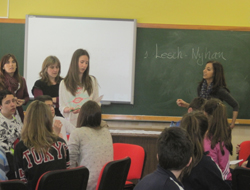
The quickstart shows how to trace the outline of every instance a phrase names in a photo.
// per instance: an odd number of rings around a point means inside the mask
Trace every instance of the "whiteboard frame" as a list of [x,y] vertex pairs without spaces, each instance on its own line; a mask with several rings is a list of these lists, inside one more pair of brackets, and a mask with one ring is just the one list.
[[[32,66],[35,71],[35,73],[28,71],[32,64],[29,62],[31,58],[30,52],[33,47],[30,45],[30,41],[35,41],[33,36],[32,40],[30,29],[32,26],[32,19],[44,19],[50,22],[51,19],[57,20],[61,21],[61,19],[65,19],[70,22],[87,22],[91,21],[98,22],[114,23],[115,24],[120,23],[118,24],[124,23],[124,24],[128,23],[132,26],[132,30],[130,31],[132,35],[131,47],[126,51],[130,51],[130,57],[128,58],[130,63],[125,63],[127,68],[128,65],[130,70],[129,72],[128,79],[129,84],[128,85],[129,89],[128,90],[129,94],[125,94],[126,96],[124,99],[122,92],[121,94],[117,93],[119,98],[109,97],[105,97],[105,89],[104,91],[104,95],[103,99],[101,103],[103,104],[118,103],[130,104],[134,104],[134,90],[135,66],[136,44],[137,26],[136,19],[119,19],[99,18],[77,17],[68,17],[50,16],[30,15],[26,15],[25,30],[25,42],[24,65],[24,76],[26,79],[28,90],[31,98],[33,97],[31,91],[34,82],[40,78],[39,75],[40,69],[41,71],[42,64],[45,58],[50,55],[54,55],[58,57],[61,63],[61,73],[62,77],[65,77],[67,73],[69,67],[70,61],[67,61],[67,65],[65,65],[63,60],[58,56],[53,53],[50,53],[35,61],[37,61],[34,66]],[[93,67],[93,61],[97,55],[92,56],[93,51],[87,49],[89,48],[84,46],[80,48],[85,49],[89,52],[90,56],[90,74],[95,76],[100,84],[102,81],[99,81],[101,77],[95,74]],[[74,51],[78,48],[74,48],[74,50],[70,51],[67,56],[71,59]],[[123,44],[119,44],[119,47],[114,48],[118,51],[118,48],[123,46]],[[102,89],[98,89],[101,96],[103,93]],[[36,57],[36,52],[33,52],[32,57]],[[67,71],[63,73],[63,68],[67,70]],[[42,38],[39,35],[38,40]],[[33,78],[32,74],[37,76]],[[117,78],[113,81],[116,81],[120,78]],[[37,55],[41,52],[37,51]],[[105,75],[104,71],[101,75]],[[99,87],[102,88],[102,83]],[[34,31],[39,30],[38,28]],[[41,28],[45,26],[43,25]]]
[[9,18],[9,0],[6,0],[7,5],[6,9],[7,7],[6,14],[8,15],[4,16],[0,15],[0,18]]

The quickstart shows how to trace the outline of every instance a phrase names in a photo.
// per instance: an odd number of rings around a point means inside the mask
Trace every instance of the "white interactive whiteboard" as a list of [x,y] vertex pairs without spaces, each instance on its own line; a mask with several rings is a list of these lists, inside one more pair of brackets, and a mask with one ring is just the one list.
[[41,70],[42,64],[45,58],[50,55],[54,55],[58,57],[61,63],[61,76],[65,77],[69,68],[71,58],[75,50],[80,49],[78,48],[86,49],[90,55],[90,74],[95,76],[97,78],[99,85],[99,94],[104,96],[101,103],[114,102],[133,104],[134,98],[134,77],[135,61],[136,39],[136,20],[113,19],[70,17],[57,17],[26,15],[25,34],[25,45],[24,68],[24,76],[26,79],[28,90],[30,94],[35,81],[39,79],[39,73]]

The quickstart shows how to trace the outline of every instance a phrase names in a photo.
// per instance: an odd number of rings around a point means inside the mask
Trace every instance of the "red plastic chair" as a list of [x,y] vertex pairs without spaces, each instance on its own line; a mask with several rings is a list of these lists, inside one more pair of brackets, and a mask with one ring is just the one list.
[[103,166],[99,176],[96,188],[96,190],[123,190],[128,173],[131,161],[132,160],[128,157],[126,157],[126,158],[114,161],[109,162]]
[[238,156],[239,160],[242,159],[244,160],[238,164],[240,165],[238,166],[241,166],[244,161],[246,161],[250,154],[250,141],[243,141],[240,145],[239,158]]
[[127,156],[131,158],[131,164],[127,178],[127,180],[124,188],[127,189],[133,189],[135,185],[134,183],[129,180],[139,180],[142,178],[143,168],[144,170],[145,156],[145,152],[144,148],[138,145],[122,143],[115,143],[113,144],[114,154],[114,160],[123,159],[121,158],[127,157]]
[[86,190],[88,180],[89,176],[89,171],[86,167],[82,166],[77,167],[69,169],[55,170],[49,171],[44,173],[39,179],[36,186],[36,190],[67,190],[71,189],[78,190]]

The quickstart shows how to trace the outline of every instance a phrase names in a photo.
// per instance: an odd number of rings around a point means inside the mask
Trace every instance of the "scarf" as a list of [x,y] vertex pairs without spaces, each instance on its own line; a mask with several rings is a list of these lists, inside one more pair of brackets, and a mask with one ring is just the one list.
[[4,74],[5,80],[5,84],[8,90],[14,94],[16,94],[16,91],[20,88],[20,84],[16,78],[10,76],[9,74],[5,73]]
[[202,84],[200,93],[200,97],[207,99],[211,98],[210,97],[210,94],[213,86],[213,82],[212,81],[208,87],[207,86],[207,82],[205,79]]

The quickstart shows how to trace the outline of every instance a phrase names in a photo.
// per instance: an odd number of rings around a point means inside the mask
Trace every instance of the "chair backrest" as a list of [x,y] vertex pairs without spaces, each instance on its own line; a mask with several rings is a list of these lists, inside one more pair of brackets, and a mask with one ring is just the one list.
[[71,189],[78,190],[84,190],[86,189],[89,176],[89,171],[86,167],[82,166],[78,167],[69,169],[57,170],[49,171],[43,174],[39,179],[36,186],[36,190],[56,190],[54,189],[63,190],[67,190]]
[[232,175],[232,189],[235,190],[249,190],[250,188],[250,169],[245,168],[241,167],[237,167],[233,170]]
[[239,163],[239,166],[241,166],[243,162],[247,160],[247,159],[250,154],[250,141],[243,141],[240,145],[239,157],[239,161],[241,159],[243,159],[243,161]]
[[145,152],[144,148],[138,145],[122,143],[115,143],[113,144],[114,156],[114,160],[123,159],[121,158],[127,157],[127,156],[131,158],[131,164],[127,179],[127,180],[136,179],[141,179],[144,167],[145,159]]
[[131,161],[132,160],[128,157],[126,157],[126,158],[114,161],[109,162],[103,166],[99,176],[96,188],[96,190],[123,190],[127,176],[129,169]]
[[25,183],[20,180],[8,180],[4,181],[0,181],[0,190],[27,190],[27,188],[25,184]]

